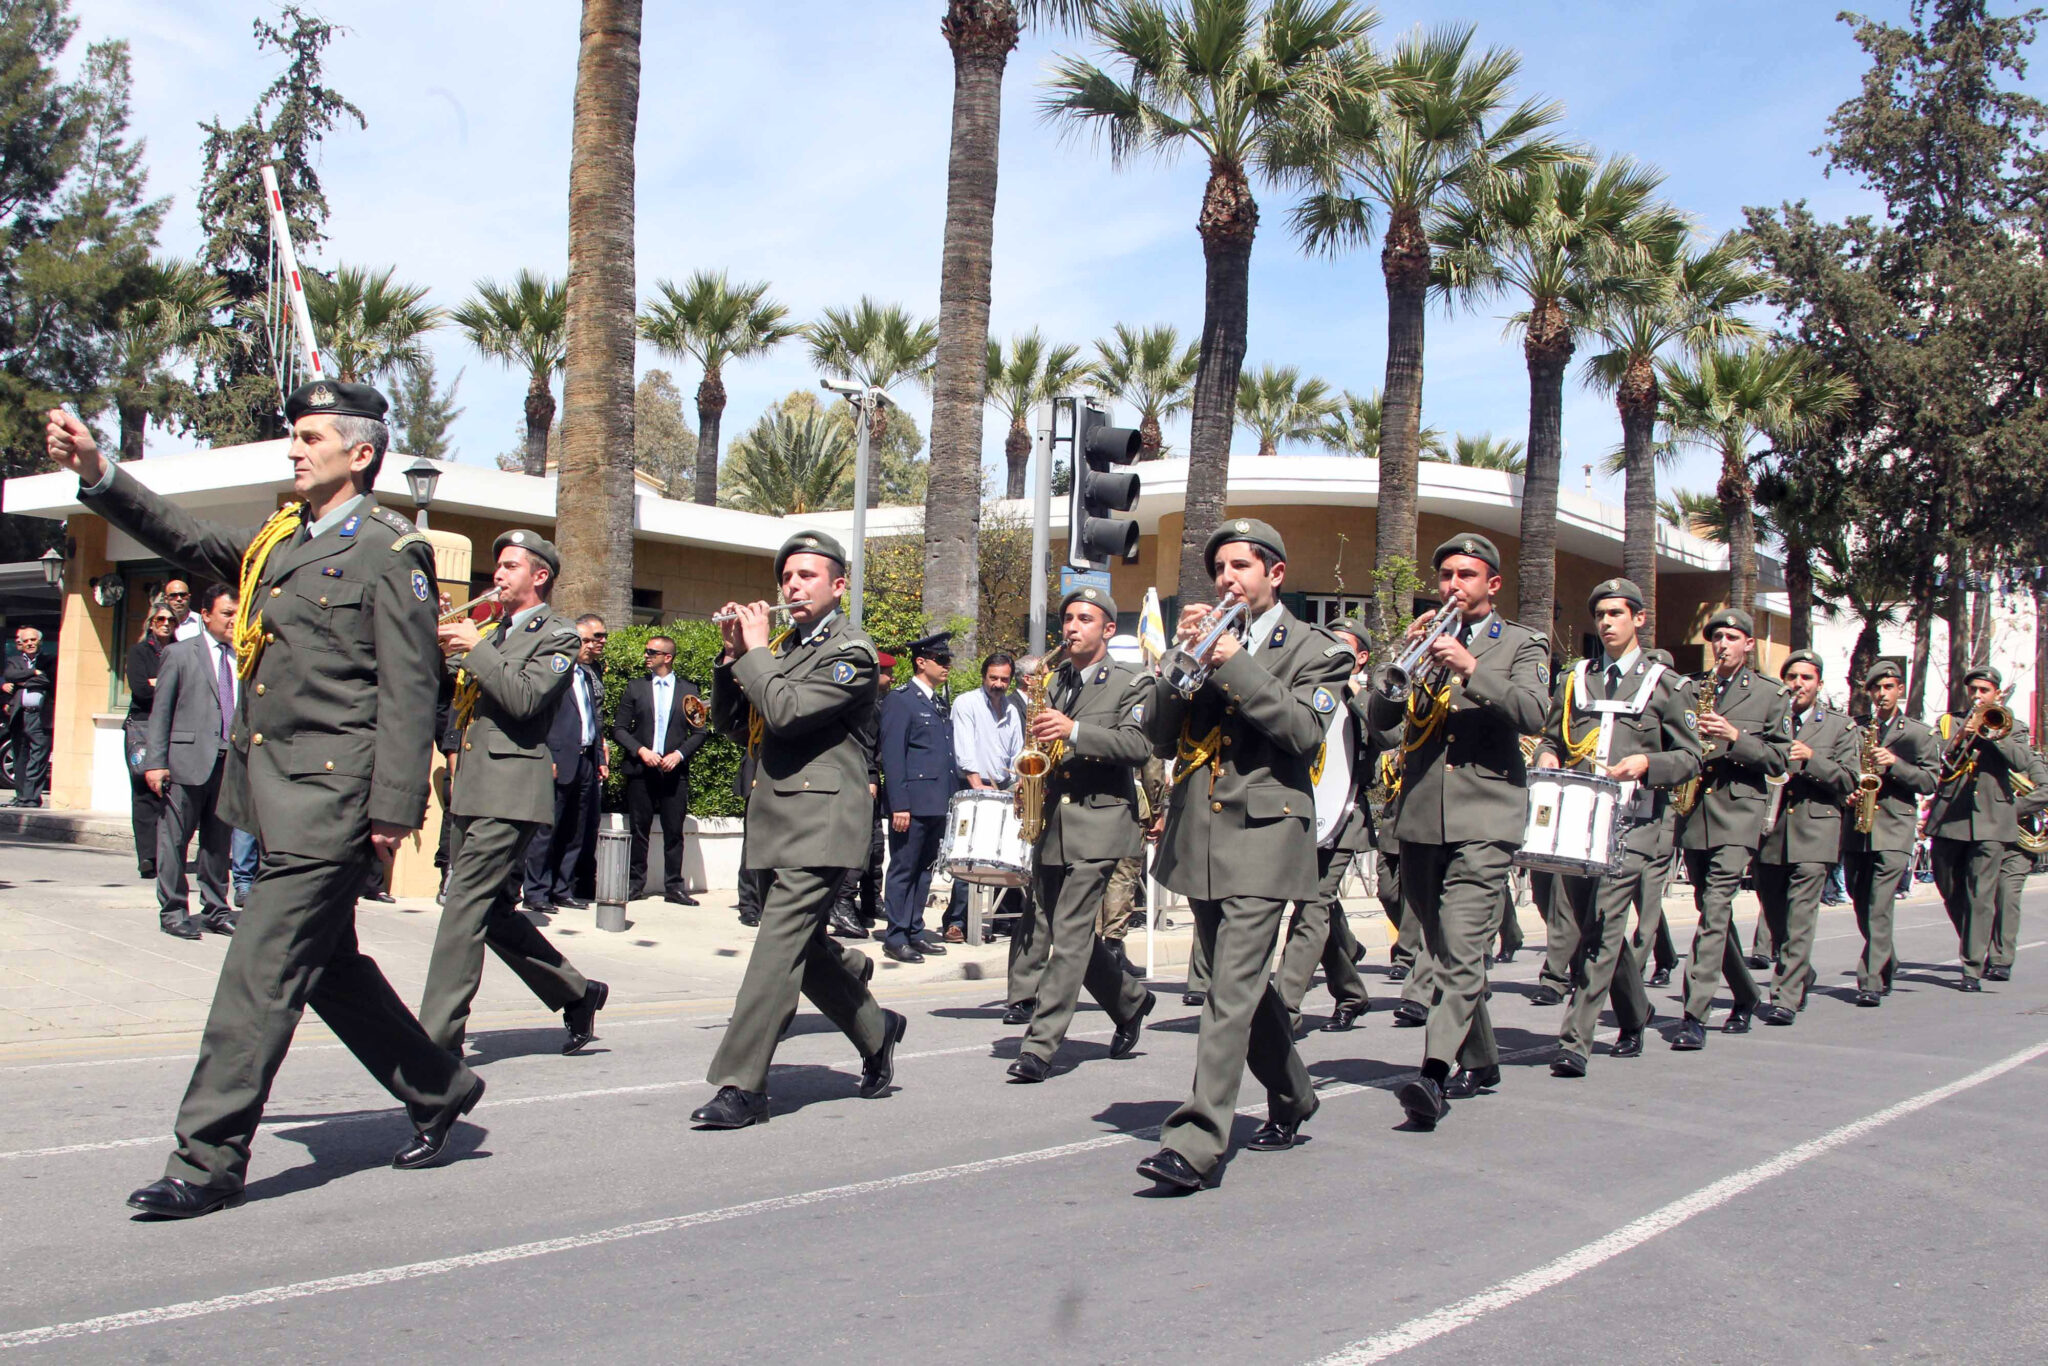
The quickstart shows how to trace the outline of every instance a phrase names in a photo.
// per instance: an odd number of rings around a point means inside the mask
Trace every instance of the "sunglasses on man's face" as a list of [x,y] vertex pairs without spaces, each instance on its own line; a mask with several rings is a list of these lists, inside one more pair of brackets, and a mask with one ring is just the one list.
[[169,591],[164,596],[171,599],[189,599],[191,595],[189,592]]
[[603,632],[592,632],[586,639],[593,642],[602,642],[608,640],[608,635]]
[[644,651],[644,655],[659,658],[669,658],[673,657],[673,652],[663,651],[649,648]]

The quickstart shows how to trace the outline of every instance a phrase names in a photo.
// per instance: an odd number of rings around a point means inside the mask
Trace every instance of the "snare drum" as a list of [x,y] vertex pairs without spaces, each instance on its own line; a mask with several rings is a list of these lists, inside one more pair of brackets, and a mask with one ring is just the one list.
[[1528,813],[1521,849],[1513,858],[1516,866],[1594,879],[1612,872],[1619,866],[1627,824],[1623,812],[1636,784],[1623,785],[1612,778],[1557,769],[1530,769],[1528,776]]
[[988,886],[1023,887],[1030,883],[1034,859],[1031,846],[1024,841],[1012,793],[984,789],[960,791],[951,798],[946,829],[939,853],[940,863],[954,880]]

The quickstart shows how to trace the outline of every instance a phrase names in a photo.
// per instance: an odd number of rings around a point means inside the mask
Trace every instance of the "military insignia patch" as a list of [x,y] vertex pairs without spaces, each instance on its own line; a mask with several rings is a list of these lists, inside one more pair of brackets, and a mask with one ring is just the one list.
[[526,536],[524,531],[513,531],[508,537],[509,542],[514,545],[523,546],[525,542]]
[[855,679],[856,673],[855,667],[849,662],[841,660],[835,663],[832,668],[831,675],[833,681],[838,684],[843,685],[849,684]]
[[557,673],[565,673],[570,669],[571,660],[565,655],[558,654],[550,657],[550,668]]
[[1092,602],[1096,600],[1098,596],[1097,590],[1090,588],[1084,588],[1080,595],[1084,600]]
[[1239,520],[1234,525],[1234,530],[1241,533],[1249,532],[1251,528],[1250,522],[1246,520]]
[[1340,644],[1334,644],[1325,648],[1324,657],[1348,656],[1354,653],[1350,648]]
[[361,519],[359,515],[353,514],[340,526],[338,534],[343,537],[353,537],[356,533]]
[[545,622],[546,618],[537,616],[526,625],[525,631],[529,633],[537,632]]
[[1696,731],[1698,726],[1697,712],[1688,709],[1684,714],[1684,721],[1688,730]]
[[332,389],[323,385],[315,388],[307,393],[305,401],[309,407],[332,407],[338,402],[338,394]]
[[414,570],[411,575],[411,588],[416,598],[423,602],[428,600],[431,592],[431,588],[426,574],[419,570]]
[[1314,691],[1312,698],[1312,707],[1319,713],[1327,715],[1333,713],[1337,707],[1337,700],[1328,688],[1319,686]]
[[1269,645],[1273,647],[1279,647],[1284,644],[1287,628],[1282,625],[1275,628],[1269,640]]
[[1138,704],[1133,706],[1130,713],[1130,719],[1134,722],[1142,724],[1145,718],[1145,709],[1143,704]]
[[1109,669],[1106,664],[1098,669],[1093,681],[1098,685],[1108,682],[1109,677]]
[[1489,638],[1494,639],[1498,639],[1502,633],[1502,623],[1496,619],[1491,625],[1489,631]]
[[1540,685],[1548,687],[1552,678],[1548,664],[1539,664],[1536,670]]
[[338,567],[330,566],[324,566],[321,571],[322,575],[327,577],[338,578],[342,577],[342,571]]

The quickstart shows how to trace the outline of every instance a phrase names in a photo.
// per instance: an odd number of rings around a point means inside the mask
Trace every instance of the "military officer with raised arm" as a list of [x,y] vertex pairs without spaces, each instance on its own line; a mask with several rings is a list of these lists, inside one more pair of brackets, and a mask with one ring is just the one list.
[[[1162,1126],[1162,1147],[1137,1169],[1167,1189],[1190,1192],[1210,1182],[1228,1146],[1236,1100],[1246,1065],[1267,1090],[1268,1118],[1249,1142],[1256,1151],[1288,1149],[1319,1105],[1309,1075],[1295,1050],[1285,1008],[1268,977],[1286,902],[1306,900],[1317,893],[1312,768],[1352,667],[1349,654],[1328,633],[1294,618],[1279,598],[1285,579],[1286,546],[1276,530],[1258,519],[1229,518],[1207,537],[1203,560],[1222,598],[1243,603],[1243,638],[1223,632],[1194,664],[1208,671],[1188,697],[1162,677],[1146,722],[1156,753],[1177,759],[1155,874],[1158,882],[1189,899],[1198,943],[1208,952],[1210,976],[1202,1012],[1192,1093]],[[1212,608],[1184,606],[1176,634],[1180,651],[1194,651],[1209,633]]]
[[461,665],[454,709],[460,740],[455,756],[450,818],[454,825],[443,907],[420,1009],[420,1021],[438,1044],[460,1055],[487,945],[551,1011],[562,1012],[568,1033],[562,1052],[577,1053],[595,1037],[595,1016],[609,997],[606,983],[587,980],[542,934],[516,905],[527,845],[554,818],[554,778],[548,735],[557,708],[567,695],[582,642],[572,623],[551,613],[548,603],[560,562],[554,546],[534,531],[506,531],[495,541],[493,582],[506,618],[487,633],[467,618],[438,628],[441,648]]
[[482,1095],[484,1082],[432,1041],[356,941],[355,904],[374,860],[387,860],[425,817],[440,659],[435,645],[434,562],[428,544],[405,519],[379,506],[371,490],[389,441],[384,397],[368,386],[319,379],[286,399],[293,498],[257,531],[204,522],[160,497],[101,454],[85,425],[60,409],[48,413],[47,449],[54,462],[78,475],[85,505],[186,572],[240,585],[234,641],[241,678],[218,802],[223,820],[260,836],[263,857],[220,972],[164,1179],[131,1194],[129,1206],[157,1218],[193,1217],[241,1203],[252,1141],[274,1078],[308,1004],[407,1111],[418,1132],[392,1163],[404,1169],[436,1161],[454,1124]]
[[1856,1006],[1875,1009],[1890,992],[1897,962],[1894,946],[1894,908],[1900,882],[1915,855],[1919,816],[1919,798],[1933,792],[1941,760],[1938,742],[1929,726],[1905,714],[1906,677],[1903,660],[1879,658],[1865,674],[1864,686],[1871,699],[1875,747],[1871,755],[1880,781],[1870,831],[1860,830],[1854,816],[1845,823],[1843,857],[1846,887],[1865,945],[1857,967]]
[[1980,707],[2002,706],[2002,675],[1993,665],[1978,665],[1964,674],[1965,708],[1939,717],[1937,732],[1944,750],[1956,746],[1961,757],[1954,772],[1944,770],[1926,820],[1935,882],[1958,936],[1961,968],[1959,990],[1979,993],[1988,962],[2006,853],[2019,836],[2016,795],[2032,761],[2025,724],[2008,712],[2009,730],[1997,739],[1981,732],[1973,741],[1958,740],[1971,714]]
[[878,661],[872,643],[840,610],[847,584],[845,554],[836,540],[820,531],[793,534],[779,549],[774,567],[791,625],[771,640],[768,603],[728,604],[720,611],[724,647],[714,673],[711,725],[744,745],[755,766],[747,803],[742,869],[766,874],[759,928],[728,1026],[706,1078],[720,1090],[690,1118],[705,1129],[734,1129],[768,1121],[767,1073],[777,1044],[794,1016],[801,993],[852,1041],[862,1057],[861,1097],[883,1097],[893,1082],[894,1049],[905,1033],[905,1017],[880,1007],[865,984],[873,962],[827,938],[825,923],[845,871],[865,864],[869,845],[868,758],[876,723]]
[[1748,662],[1754,639],[1754,621],[1746,611],[1727,607],[1708,620],[1705,633],[1716,667],[1695,684],[1703,756],[1701,784],[1694,808],[1679,821],[1679,842],[1700,917],[1688,966],[1685,1016],[1671,1044],[1678,1051],[1703,1049],[1706,1024],[1720,980],[1725,976],[1735,1000],[1723,1032],[1746,1033],[1760,995],[1746,965],[1732,924],[1733,902],[1747,867],[1762,840],[1768,779],[1784,776],[1789,742],[1789,696],[1781,686],[1754,673]]
[[[1520,737],[1540,731],[1548,710],[1549,648],[1545,637],[1498,616],[1493,601],[1501,585],[1499,552],[1489,538],[1467,531],[1438,546],[1433,558],[1443,610],[1456,614],[1452,628],[1432,641],[1405,702],[1375,688],[1368,707],[1373,724],[1403,755],[1396,832],[1400,840],[1403,914],[1419,920],[1432,977],[1424,1059],[1416,1079],[1400,1089],[1398,1100],[1414,1124],[1431,1129],[1448,1111],[1447,1098],[1475,1095],[1499,1082],[1498,1055],[1485,1002],[1487,953],[1500,925],[1504,894],[1527,815],[1526,768]],[[1437,619],[1433,613],[1411,624],[1409,638],[1416,639]]]
[[1152,754],[1144,717],[1153,692],[1152,680],[1108,656],[1107,644],[1116,627],[1117,605],[1105,590],[1082,586],[1065,595],[1059,608],[1066,657],[1044,686],[1044,705],[1030,721],[1030,742],[1056,757],[1043,790],[1043,829],[1036,850],[1030,913],[1035,934],[1045,937],[1046,955],[1033,992],[1035,1003],[1020,1052],[1007,1074],[1018,1083],[1042,1083],[1064,1041],[1083,985],[1116,1025],[1108,1055],[1119,1059],[1131,1054],[1156,997],[1128,974],[1097,932],[1098,910],[1110,878],[1121,860],[1143,852],[1143,828],[1138,809],[1137,772]]
[[1604,649],[1599,658],[1582,662],[1561,678],[1537,757],[1537,766],[1601,774],[1624,785],[1623,803],[1614,816],[1628,825],[1619,866],[1599,878],[1559,876],[1554,894],[1570,906],[1577,945],[1573,958],[1579,979],[1551,1069],[1559,1077],[1585,1077],[1601,1009],[1612,992],[1619,1037],[1612,1050],[1617,1057],[1640,1057],[1644,1032],[1654,1017],[1629,938],[1629,917],[1646,865],[1660,850],[1667,793],[1698,774],[1698,742],[1690,686],[1680,674],[1648,659],[1637,636],[1646,619],[1642,591],[1629,579],[1615,578],[1594,587],[1588,606]]

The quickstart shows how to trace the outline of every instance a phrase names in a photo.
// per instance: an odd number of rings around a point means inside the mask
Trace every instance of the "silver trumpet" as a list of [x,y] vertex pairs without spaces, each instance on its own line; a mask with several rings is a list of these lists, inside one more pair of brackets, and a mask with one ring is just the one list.
[[495,616],[502,590],[494,587],[486,592],[439,615],[437,625],[450,625],[469,618],[475,609],[481,606],[491,606]]
[[1217,606],[1203,635],[1192,648],[1176,645],[1164,658],[1160,667],[1161,677],[1184,698],[1192,698],[1209,676],[1210,665],[1200,662],[1227,631],[1231,630],[1246,613],[1246,601],[1232,590]]
[[1462,615],[1459,599],[1454,596],[1437,611],[1427,629],[1396,659],[1381,667],[1375,680],[1375,690],[1391,702],[1404,704],[1410,695],[1416,678],[1433,643],[1456,628]]
[[[739,619],[740,615],[739,610],[714,613],[709,619],[713,624],[721,624]],[[779,614],[786,614],[792,610],[792,604],[785,601],[778,601],[768,606],[768,613],[771,620]]]

